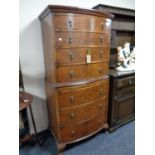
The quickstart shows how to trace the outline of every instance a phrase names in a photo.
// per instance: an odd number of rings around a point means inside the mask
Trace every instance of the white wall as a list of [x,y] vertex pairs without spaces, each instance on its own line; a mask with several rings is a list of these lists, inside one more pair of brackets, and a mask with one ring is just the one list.
[[[48,4],[67,5],[72,6],[76,6],[86,8],[91,8],[99,3],[108,5],[117,6],[121,7],[134,9],[135,8],[134,4],[134,0],[80,0],[20,0],[20,37],[19,35],[20,43],[19,52],[24,83],[25,89],[28,92],[42,99],[45,99],[44,77],[44,67],[43,50],[40,23],[38,19],[38,16]],[[38,102],[33,105],[33,109],[37,124],[38,130],[44,130],[48,126],[46,106],[46,102]]]

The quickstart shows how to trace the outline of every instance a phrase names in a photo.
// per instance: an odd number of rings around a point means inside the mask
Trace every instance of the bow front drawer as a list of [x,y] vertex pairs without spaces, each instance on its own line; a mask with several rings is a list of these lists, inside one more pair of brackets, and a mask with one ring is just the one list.
[[108,44],[109,46],[110,38],[109,34],[105,33],[91,33],[75,32],[56,32],[55,35],[55,40],[56,48],[62,48],[79,47],[84,47],[88,46],[91,47],[96,46],[103,47],[107,47]]
[[92,47],[90,48],[77,48],[61,49],[57,49],[56,52],[57,63],[58,65],[62,65],[76,63],[86,63],[86,58],[88,50],[90,50],[91,60],[92,64],[94,62],[98,62],[109,61],[109,47]]
[[95,31],[106,32],[110,32],[110,28],[111,22],[110,20],[102,19],[104,18],[97,17],[86,15],[81,16],[80,14],[72,15],[74,14],[61,14],[55,13],[53,18],[54,22],[55,31],[86,31],[90,31],[97,32]]
[[107,120],[107,116],[105,111],[104,114],[97,115],[97,116],[85,121],[81,122],[71,125],[61,127],[60,130],[61,142],[70,142],[76,139],[79,139],[83,137],[92,135],[93,134],[99,130],[103,128]]
[[87,103],[92,101],[103,97],[108,95],[109,81],[109,79],[105,79],[105,80],[100,81],[87,84],[78,86],[67,87],[61,88],[58,89],[58,99],[59,107],[62,108],[68,107],[75,106]]
[[63,67],[58,67],[57,72],[58,83],[59,82],[67,82],[76,81],[85,80],[95,77],[99,77],[105,75],[107,75],[109,70],[108,64],[107,62],[103,62],[103,63],[92,64],[80,65],[67,66]]
[[104,98],[99,98],[99,99],[88,103],[76,106],[74,106],[67,108],[61,108],[59,109],[60,115],[60,124],[66,125],[71,124],[82,121],[83,120],[89,119],[94,116],[100,113],[105,113],[103,112],[107,111],[107,103],[106,105],[107,100],[107,96],[102,97]]

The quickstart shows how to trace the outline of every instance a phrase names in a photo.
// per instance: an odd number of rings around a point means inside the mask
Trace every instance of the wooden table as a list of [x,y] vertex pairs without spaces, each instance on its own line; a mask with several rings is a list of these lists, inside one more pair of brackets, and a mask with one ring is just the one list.
[[[41,145],[39,140],[38,135],[36,128],[36,126],[32,110],[31,105],[33,98],[34,97],[30,94],[25,92],[20,92],[19,95],[19,112],[21,112],[23,110],[27,108],[29,108],[30,112],[30,115],[32,119],[32,122],[35,134],[35,138],[36,138],[39,145]],[[23,136],[25,137],[21,139],[20,137],[20,142],[23,143],[30,140],[31,138],[32,140],[32,136],[33,135],[29,134],[25,136]]]

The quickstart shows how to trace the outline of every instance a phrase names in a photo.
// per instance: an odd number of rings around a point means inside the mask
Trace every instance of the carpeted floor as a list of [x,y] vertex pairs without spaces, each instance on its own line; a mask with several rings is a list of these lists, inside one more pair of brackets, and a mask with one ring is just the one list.
[[[109,134],[108,134],[101,132],[87,139],[71,145],[67,146],[63,154],[64,155],[135,155],[135,122],[133,121],[121,127],[115,131]],[[52,137],[49,137],[45,143],[43,147],[40,148],[38,145],[32,146],[25,146],[19,151],[20,155],[57,155],[55,143]]]

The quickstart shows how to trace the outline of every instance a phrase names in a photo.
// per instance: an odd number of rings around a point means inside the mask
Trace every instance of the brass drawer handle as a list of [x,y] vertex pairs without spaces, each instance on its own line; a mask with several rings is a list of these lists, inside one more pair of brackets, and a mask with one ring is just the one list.
[[69,54],[70,61],[71,60],[75,59],[74,58],[74,56],[72,52]]
[[74,71],[70,71],[69,75],[71,79],[72,78],[74,77]]
[[75,134],[75,131],[73,129],[71,133],[72,135],[73,138]]
[[73,119],[75,115],[74,113],[71,113],[70,116],[71,119]]
[[101,95],[103,95],[103,90],[104,89],[100,88],[99,93]]
[[103,36],[101,36],[100,39],[101,45],[103,42]]
[[68,23],[70,28],[73,27],[71,19]]
[[100,111],[104,109],[102,105],[102,104],[99,105]]
[[104,23],[102,21],[101,26],[102,31],[104,28]]
[[72,41],[72,37],[69,37],[69,42],[71,45]]
[[102,123],[102,121],[100,120],[98,122],[100,126]]
[[100,51],[99,54],[100,58],[104,57],[103,56],[103,51]]
[[99,74],[103,73],[102,72],[102,68],[100,66],[98,70]]
[[73,103],[74,101],[74,96],[71,96],[70,99],[70,103]]

